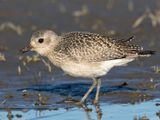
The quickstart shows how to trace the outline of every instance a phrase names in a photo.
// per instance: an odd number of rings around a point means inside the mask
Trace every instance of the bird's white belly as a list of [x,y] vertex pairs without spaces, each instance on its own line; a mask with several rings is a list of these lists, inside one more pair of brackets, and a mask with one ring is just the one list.
[[64,70],[63,71],[72,76],[79,77],[84,77],[91,78],[103,76],[109,72],[109,70],[115,66],[120,66],[132,61],[134,59],[116,59],[118,60],[113,60],[100,62],[88,63],[81,63],[69,62],[65,63],[60,67]]

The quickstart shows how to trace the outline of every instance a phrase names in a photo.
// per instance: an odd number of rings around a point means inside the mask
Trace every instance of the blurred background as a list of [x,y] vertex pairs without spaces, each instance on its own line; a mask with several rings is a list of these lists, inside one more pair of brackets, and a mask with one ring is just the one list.
[[[88,31],[106,35],[121,39],[135,35],[133,42],[143,46],[145,49],[149,49],[157,51],[157,54],[149,58],[143,58],[129,64],[129,66],[120,68],[115,68],[108,74],[110,75],[103,77],[102,96],[101,102],[104,103],[109,103],[108,102],[121,104],[122,103],[134,103],[157,99],[159,98],[159,86],[158,84],[160,80],[160,57],[159,53],[160,47],[160,1],[158,0],[112,0],[31,0],[0,0],[0,86],[1,91],[0,92],[0,108],[34,108],[39,107],[39,97],[42,96],[45,100],[44,106],[48,108],[56,107],[60,107],[64,108],[65,105],[57,105],[58,102],[69,97],[80,98],[85,93],[91,82],[90,80],[79,78],[74,78],[66,75],[60,70],[56,68],[45,58],[41,57],[35,53],[20,54],[19,50],[28,44],[29,44],[30,38],[33,32],[42,29],[50,29],[54,31],[59,35],[65,32],[76,31]],[[118,86],[124,83],[128,86],[120,87]],[[153,110],[156,106],[152,106]],[[92,98],[94,94],[90,96]]]

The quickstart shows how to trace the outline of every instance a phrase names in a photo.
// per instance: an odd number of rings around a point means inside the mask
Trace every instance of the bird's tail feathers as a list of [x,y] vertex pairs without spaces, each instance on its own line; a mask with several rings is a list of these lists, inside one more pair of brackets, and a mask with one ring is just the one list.
[[141,50],[143,51],[139,51],[136,53],[140,56],[144,57],[148,57],[155,54],[156,52],[157,51],[147,50]]

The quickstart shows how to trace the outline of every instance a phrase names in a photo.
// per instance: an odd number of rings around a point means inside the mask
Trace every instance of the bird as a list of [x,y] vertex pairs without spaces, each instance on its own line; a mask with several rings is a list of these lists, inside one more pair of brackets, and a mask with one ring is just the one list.
[[126,39],[116,39],[112,37],[109,37],[105,35],[96,33],[81,31],[77,31],[67,32],[60,35],[56,34],[54,31],[50,30],[38,30],[32,34],[30,42],[28,46],[23,48],[21,51],[24,53],[30,51],[34,51],[41,55],[42,56],[46,57],[57,67],[61,69],[66,73],[74,77],[79,77],[92,79],[93,81],[92,85],[90,87],[78,103],[82,104],[87,101],[86,100],[89,95],[93,90],[96,86],[96,91],[95,98],[93,102],[93,103],[97,104],[99,100],[99,96],[101,84],[101,80],[102,76],[104,76],[114,67],[119,66],[123,66],[139,57],[147,57],[152,55],[156,52],[155,51],[149,50],[145,50],[140,46],[132,43],[130,42],[134,39],[134,35]]

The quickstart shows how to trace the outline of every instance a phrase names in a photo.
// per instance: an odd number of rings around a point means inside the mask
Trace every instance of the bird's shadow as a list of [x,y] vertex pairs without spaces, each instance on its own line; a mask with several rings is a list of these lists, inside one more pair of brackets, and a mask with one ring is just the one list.
[[[37,91],[48,92],[64,96],[67,96],[78,97],[78,98],[83,96],[89,88],[91,85],[92,84],[82,83],[75,83],[69,84],[71,83],[64,83],[66,84],[52,85],[47,84],[43,85],[35,85],[25,88],[19,89],[16,91],[21,91],[25,90],[32,91]],[[101,92],[102,94],[113,92],[120,92],[124,91],[131,92],[139,90],[139,89],[128,87],[127,85],[123,84],[122,85],[112,86],[103,85],[101,88]],[[95,88],[92,93],[90,95],[91,98],[95,96],[96,90]],[[144,91],[144,89],[140,90],[143,91]]]

